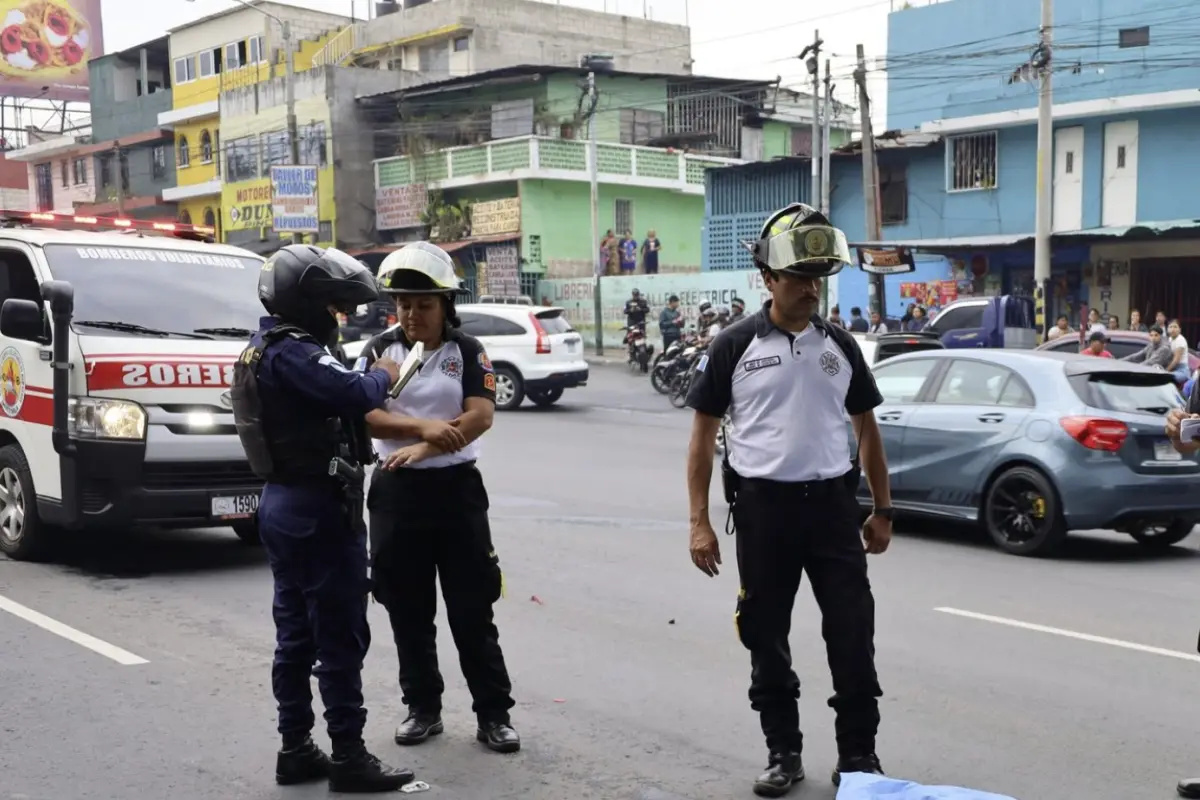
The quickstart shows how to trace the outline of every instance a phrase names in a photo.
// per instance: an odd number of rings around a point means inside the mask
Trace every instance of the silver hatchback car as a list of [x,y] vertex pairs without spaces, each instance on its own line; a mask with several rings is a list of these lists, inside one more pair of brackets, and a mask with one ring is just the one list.
[[[979,523],[1002,550],[1019,555],[1042,555],[1051,552],[1071,530],[1110,529],[1125,532],[1147,547],[1170,547],[1187,537],[1200,519],[1200,458],[1175,453],[1163,432],[1166,413],[1183,402],[1168,372],[1101,357],[1032,351],[951,349],[911,353],[879,363],[873,370],[885,403],[875,410],[886,447],[894,505],[899,513]],[[860,489],[859,504],[869,507],[870,497],[864,480]]]

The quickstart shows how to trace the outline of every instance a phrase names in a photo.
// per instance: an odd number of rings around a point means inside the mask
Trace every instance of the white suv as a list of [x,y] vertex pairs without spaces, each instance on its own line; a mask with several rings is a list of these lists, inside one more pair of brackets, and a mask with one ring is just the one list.
[[[483,344],[496,371],[497,406],[498,410],[511,410],[520,406],[526,396],[539,407],[549,407],[560,399],[565,389],[587,385],[589,370],[583,354],[582,337],[572,328],[562,308],[505,303],[456,304],[456,311],[462,323],[461,330],[479,339]],[[367,340],[345,343],[343,348],[349,361],[353,362],[360,354]]]

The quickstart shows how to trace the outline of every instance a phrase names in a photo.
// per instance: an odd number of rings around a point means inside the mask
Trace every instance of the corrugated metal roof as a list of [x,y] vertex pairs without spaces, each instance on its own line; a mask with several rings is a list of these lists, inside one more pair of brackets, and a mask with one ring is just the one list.
[[[921,148],[928,147],[939,143],[943,139],[939,135],[923,133],[917,130],[894,130],[884,132],[876,137],[875,142],[876,151],[887,150]],[[861,154],[862,141],[858,139],[833,150],[833,154],[839,155],[854,154]]]
[[[1052,233],[1052,243],[1081,243],[1092,240],[1121,239],[1137,241],[1175,234],[1174,238],[1182,238],[1188,235],[1200,235],[1200,218],[1140,223],[1130,226],[1112,226]],[[852,245],[862,247],[901,245],[927,252],[951,252],[964,250],[997,248],[1034,243],[1035,235],[1030,233],[945,238],[859,242]]]
[[[571,74],[582,77],[588,72],[577,67],[534,65],[518,65],[437,81],[433,81],[406,89],[396,89],[356,96],[356,100],[376,99],[389,96],[412,95],[418,92],[441,92],[487,84],[492,81],[521,77],[537,77],[561,74]],[[775,85],[773,80],[746,80],[666,73],[632,72],[616,70],[596,74],[600,77],[606,76],[672,80],[684,82],[702,82],[713,83],[726,88],[763,88]]]

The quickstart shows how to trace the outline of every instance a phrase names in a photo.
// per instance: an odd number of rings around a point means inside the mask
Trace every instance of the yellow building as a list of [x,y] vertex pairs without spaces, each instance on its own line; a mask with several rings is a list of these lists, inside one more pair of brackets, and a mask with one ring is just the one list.
[[[273,232],[271,166],[289,164],[291,160],[282,82],[278,80],[229,92],[224,95],[220,126],[225,144],[226,170],[222,187],[220,225],[224,241],[254,250],[261,244],[266,249],[274,249],[280,239],[290,239],[290,233]],[[325,95],[326,75],[320,70],[296,76],[295,105],[299,146],[299,164],[317,169],[318,232],[303,232],[303,241],[330,247],[336,240],[335,181],[330,139],[333,126],[329,104]]]
[[[173,109],[159,114],[159,126],[173,130],[177,186],[163,190],[163,200],[178,203],[180,220],[221,226],[224,177],[228,156],[220,128],[222,91],[255,85],[285,75],[285,53],[281,26],[285,21],[290,28],[295,70],[298,76],[312,67],[313,56],[334,36],[352,21],[348,18],[271,2],[256,2],[214,14],[169,31],[173,94]],[[245,155],[239,152],[235,166],[240,167]],[[285,136],[285,151],[290,154]]]

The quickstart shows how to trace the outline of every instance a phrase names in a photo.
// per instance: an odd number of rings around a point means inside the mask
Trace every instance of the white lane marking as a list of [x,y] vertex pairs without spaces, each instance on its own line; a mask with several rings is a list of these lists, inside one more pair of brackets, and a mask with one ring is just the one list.
[[1101,644],[1161,656],[1200,663],[1200,655],[1074,631],[947,607],[936,607],[935,611],[961,617],[1084,641],[1097,644]]
[[147,660],[116,646],[73,628],[0,595],[0,609],[58,636],[125,666],[131,666],[149,663]]

